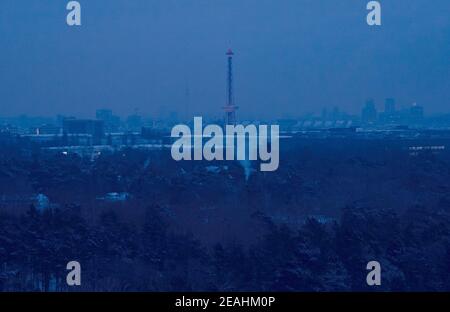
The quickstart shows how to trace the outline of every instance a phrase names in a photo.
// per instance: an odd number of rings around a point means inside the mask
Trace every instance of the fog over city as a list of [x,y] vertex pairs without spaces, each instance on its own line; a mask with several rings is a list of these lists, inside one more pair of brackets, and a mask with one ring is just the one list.
[[240,118],[295,118],[308,112],[319,113],[324,108],[332,109],[335,105],[351,113],[359,113],[366,100],[373,99],[378,109],[383,109],[384,98],[395,98],[399,108],[418,103],[430,114],[447,112],[450,96],[449,74],[450,34],[449,8],[447,0],[411,0],[383,1],[383,26],[369,28],[366,23],[366,1],[304,0],[284,0],[275,2],[271,0],[176,0],[158,1],[136,0],[82,1],[82,27],[69,27],[65,24],[66,2],[56,3],[50,0],[3,0],[0,6],[0,107],[2,116],[28,115],[33,116],[54,116],[58,114],[89,118],[95,117],[95,108],[111,108],[117,115],[126,116],[135,113],[164,117],[173,112],[190,118],[200,114],[213,117],[222,116],[221,107],[225,104],[226,50],[231,47],[235,53],[235,96]]

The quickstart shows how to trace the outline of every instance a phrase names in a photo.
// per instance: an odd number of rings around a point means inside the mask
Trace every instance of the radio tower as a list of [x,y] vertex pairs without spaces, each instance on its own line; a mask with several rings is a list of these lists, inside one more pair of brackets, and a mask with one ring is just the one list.
[[234,53],[231,49],[228,49],[227,53],[226,53],[228,60],[228,64],[227,87],[227,102],[226,104],[223,108],[225,112],[225,124],[228,125],[235,125],[236,123],[236,110],[239,108],[234,104],[233,85],[233,80],[232,61]]

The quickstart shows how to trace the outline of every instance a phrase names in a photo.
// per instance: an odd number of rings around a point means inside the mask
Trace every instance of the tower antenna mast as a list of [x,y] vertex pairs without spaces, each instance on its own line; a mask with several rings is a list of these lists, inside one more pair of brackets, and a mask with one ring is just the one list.
[[223,108],[225,112],[225,125],[236,125],[236,110],[239,108],[234,104],[233,76],[233,58],[234,54],[232,50],[229,48],[226,54],[227,56],[227,65],[228,69],[227,74],[227,100],[226,104]]

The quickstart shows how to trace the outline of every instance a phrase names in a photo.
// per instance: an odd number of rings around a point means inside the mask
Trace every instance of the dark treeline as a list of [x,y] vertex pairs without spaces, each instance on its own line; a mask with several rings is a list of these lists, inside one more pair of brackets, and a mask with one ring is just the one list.
[[[79,215],[79,207],[73,206],[40,213],[32,206],[25,214],[19,217],[0,215],[0,289],[4,291],[23,290],[29,291],[42,290],[66,291],[70,290],[107,291],[168,291],[215,290],[228,291],[239,290],[266,291],[280,290],[287,291],[412,290],[450,290],[450,214],[442,212],[431,212],[422,207],[412,207],[405,215],[399,216],[393,211],[349,207],[345,208],[340,221],[324,224],[312,218],[296,229],[272,223],[270,219],[261,215],[267,231],[258,243],[246,248],[236,243],[206,247],[189,235],[182,235],[169,232],[157,206],[148,207],[143,225],[138,228],[120,221],[114,211],[103,213],[96,224],[90,225]],[[382,285],[374,289],[366,286],[366,263],[372,260],[378,260],[382,266]],[[75,288],[66,287],[66,263],[72,260],[80,261],[82,268],[82,286]]]

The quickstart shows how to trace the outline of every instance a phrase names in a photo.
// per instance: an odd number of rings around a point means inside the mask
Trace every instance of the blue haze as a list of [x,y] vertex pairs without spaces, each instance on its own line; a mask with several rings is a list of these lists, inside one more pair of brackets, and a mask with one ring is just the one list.
[[81,0],[83,25],[79,28],[66,26],[66,1],[38,0],[3,0],[0,4],[0,115],[54,115],[58,113],[81,116],[93,116],[95,108],[109,107],[119,114],[130,114],[136,110],[146,114],[166,114],[172,111],[191,114],[218,115],[225,101],[225,52],[228,47],[235,49],[236,97],[240,116],[252,118],[281,117],[295,117],[307,112],[319,112],[324,107],[338,106],[350,112],[358,112],[367,98],[373,98],[380,107],[385,97],[395,97],[400,105],[410,105],[413,101],[424,106],[429,113],[448,112],[450,93],[450,2],[446,0],[408,0],[382,1],[382,27],[376,28],[366,25],[366,0],[341,1],[333,0],[184,0]]

